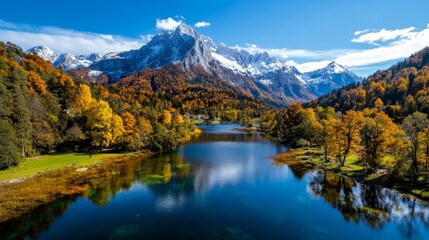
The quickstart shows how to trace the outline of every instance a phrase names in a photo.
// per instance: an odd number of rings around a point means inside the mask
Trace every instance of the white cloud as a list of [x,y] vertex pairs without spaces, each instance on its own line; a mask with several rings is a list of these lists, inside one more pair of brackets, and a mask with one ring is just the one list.
[[184,21],[180,20],[174,20],[174,19],[170,17],[166,19],[156,19],[156,28],[160,30],[173,31]]
[[114,41],[113,36],[111,35],[100,34],[100,38],[101,37],[106,40],[110,41]]
[[362,30],[354,32],[354,34],[355,36],[363,34],[368,32],[372,30],[368,29],[364,29],[366,30]]
[[325,59],[333,59],[337,56],[344,53],[348,52],[349,50],[342,49],[328,50],[314,50],[298,49],[276,48],[273,49],[261,47],[255,44],[250,44],[248,43],[243,46],[237,45],[233,47],[240,50],[242,49],[252,53],[262,52],[266,52],[271,55],[274,56],[285,59],[288,58],[297,58],[316,59],[320,60]]
[[[363,66],[372,64],[385,62],[390,60],[399,59],[405,58],[409,56],[413,53],[420,50],[425,47],[429,45],[429,27],[419,31],[408,32],[410,33],[407,37],[397,40],[392,43],[385,46],[380,46],[371,49],[357,50],[350,51],[337,57],[336,61],[341,64],[352,67],[355,66]],[[414,28],[406,28],[409,29],[416,29]]]
[[327,66],[331,61],[327,60],[322,60],[324,61],[308,62],[302,64],[298,64],[294,66],[301,72],[307,72],[322,68]]
[[372,30],[357,31],[354,35],[359,35],[354,42],[363,43],[371,42],[374,43],[382,43],[385,45],[374,45],[374,47],[367,49],[344,49],[322,50],[290,49],[283,48],[281,49],[270,49],[248,44],[243,47],[237,46],[234,48],[247,50],[252,53],[259,52],[266,52],[274,56],[285,58],[300,59],[301,64],[295,65],[299,70],[304,72],[313,70],[324,66],[328,63],[333,60],[342,65],[355,68],[360,67],[371,66],[375,69],[379,65],[390,61],[403,59],[420,50],[429,45],[429,23],[426,28],[419,30],[414,27],[396,30],[387,30],[383,29],[377,32],[368,32]]
[[15,43],[25,50],[35,46],[41,45],[46,46],[59,53],[88,54],[93,52],[103,54],[110,52],[120,52],[139,48],[148,42],[144,39],[135,39],[119,36],[87,32],[82,32],[68,29],[64,29],[50,26],[36,26],[24,24],[16,24],[0,20],[0,41],[9,41]]
[[370,32],[370,30],[366,30],[358,31],[353,34],[358,35],[358,37],[352,39],[351,41],[357,43],[366,43],[375,44],[378,42],[384,42],[393,40],[397,39],[410,38],[415,34],[416,27],[411,27],[403,29],[388,30],[384,29],[384,28],[379,31],[374,32]]
[[211,23],[210,22],[200,21],[202,22],[198,22],[193,25],[198,28],[207,27],[211,26]]
[[145,35],[141,35],[139,36],[142,42],[143,41],[145,43],[147,43],[151,41],[154,36],[153,34],[149,34]]

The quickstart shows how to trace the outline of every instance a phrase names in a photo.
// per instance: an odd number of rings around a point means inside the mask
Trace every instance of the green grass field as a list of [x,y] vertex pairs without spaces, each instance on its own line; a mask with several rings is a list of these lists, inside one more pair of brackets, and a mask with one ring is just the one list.
[[31,176],[48,170],[52,170],[70,166],[73,165],[76,167],[82,167],[91,165],[99,162],[103,159],[116,156],[122,155],[124,154],[113,154],[109,153],[93,154],[90,158],[90,154],[72,153],[65,154],[44,155],[37,157],[29,158],[22,161],[18,167],[14,167],[4,170],[0,171],[0,182],[6,181],[23,177]]

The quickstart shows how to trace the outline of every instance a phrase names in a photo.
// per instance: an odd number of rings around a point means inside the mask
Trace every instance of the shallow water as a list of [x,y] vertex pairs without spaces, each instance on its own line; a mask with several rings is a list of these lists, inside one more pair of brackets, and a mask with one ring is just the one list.
[[331,174],[294,171],[285,166],[275,166],[269,155],[285,152],[285,148],[262,138],[256,133],[245,133],[234,130],[239,125],[226,124],[211,126],[200,126],[204,132],[201,137],[171,153],[143,160],[125,169],[116,177],[91,191],[85,196],[59,200],[47,206],[38,209],[14,221],[0,225],[0,239],[17,238],[62,239],[317,239],[429,239],[429,205],[410,197],[405,197],[387,189],[359,184],[350,179]]

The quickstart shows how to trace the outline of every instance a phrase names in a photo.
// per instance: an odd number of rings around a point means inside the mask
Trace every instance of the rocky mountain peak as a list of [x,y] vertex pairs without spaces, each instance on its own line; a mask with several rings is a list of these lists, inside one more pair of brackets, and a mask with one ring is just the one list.
[[48,47],[44,46],[37,46],[27,50],[28,53],[34,53],[38,55],[47,61],[54,62],[56,61],[59,56],[60,55],[56,53]]

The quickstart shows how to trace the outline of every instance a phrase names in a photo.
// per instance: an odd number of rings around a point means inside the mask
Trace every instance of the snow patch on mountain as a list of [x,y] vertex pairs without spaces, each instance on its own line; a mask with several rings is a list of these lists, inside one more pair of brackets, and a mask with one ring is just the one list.
[[[221,61],[227,68],[230,66],[233,68],[229,68],[237,73],[243,74],[254,77],[262,74],[280,69],[289,65],[285,62],[271,56],[267,52],[253,54],[245,50],[241,50],[229,47],[222,43],[217,46],[211,48],[212,52],[212,55],[220,55],[225,58],[229,60],[229,64],[225,64],[225,60]],[[236,65],[242,66],[241,68],[237,68]],[[234,61],[234,64],[230,63]],[[217,56],[215,58],[219,58]],[[242,70],[246,70],[243,72]]]
[[44,60],[52,62],[52,63],[55,62],[60,55],[56,53],[52,50],[49,48],[45,46],[37,46],[27,50],[27,53],[34,53],[43,58]]
[[262,79],[258,81],[265,85],[269,86],[270,85],[274,83],[269,79]]
[[307,84],[307,83],[303,78],[301,74],[295,74],[295,77],[303,84]]
[[211,53],[214,59],[220,62],[223,67],[230,69],[237,73],[246,74],[247,72],[247,70],[245,69],[235,61],[229,59],[217,53],[213,52]]
[[91,77],[97,77],[101,75],[102,74],[104,73],[101,71],[92,70],[88,72],[88,76]]

